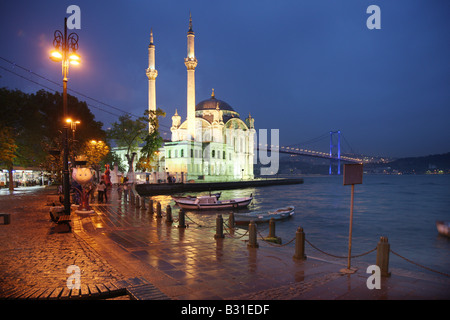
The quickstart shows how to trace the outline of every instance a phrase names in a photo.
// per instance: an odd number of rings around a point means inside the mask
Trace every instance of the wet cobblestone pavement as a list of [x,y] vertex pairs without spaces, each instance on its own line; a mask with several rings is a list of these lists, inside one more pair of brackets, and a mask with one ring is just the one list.
[[[177,228],[177,221],[167,225],[165,217],[159,218],[136,206],[117,200],[117,192],[112,191],[107,204],[94,204],[94,214],[72,214],[72,233],[54,233],[55,224],[50,221],[49,207],[45,205],[45,196],[52,190],[36,188],[23,193],[19,191],[11,195],[6,193],[0,194],[0,205],[3,212],[11,213],[11,225],[0,225],[0,297],[32,288],[48,288],[65,287],[68,275],[66,271],[68,266],[74,264],[80,267],[82,284],[87,286],[124,281],[135,278],[141,279],[153,287],[147,291],[158,291],[173,300],[208,300],[213,299],[240,300],[343,299],[449,299],[449,282],[447,278],[431,281],[415,276],[394,275],[389,278],[382,278],[382,290],[369,290],[366,285],[365,266],[353,275],[343,275],[339,271],[344,265],[309,256],[306,261],[292,260],[292,248],[279,248],[260,242],[259,248],[247,248],[247,242],[238,233],[233,236],[226,234],[224,239],[214,239],[215,229],[192,224],[187,228]],[[165,198],[156,198],[164,204]]]
[[12,194],[0,194],[0,207],[2,212],[11,213],[11,223],[7,225],[0,225],[0,297],[4,297],[15,292],[18,294],[32,288],[56,288],[65,286],[69,275],[65,272],[70,265],[77,265],[81,270],[81,275],[84,284],[97,284],[106,282],[117,281],[125,279],[115,269],[83,240],[74,233],[54,233],[55,224],[50,220],[49,209],[46,205],[46,195],[52,191],[41,188],[36,187],[32,188],[21,188]]

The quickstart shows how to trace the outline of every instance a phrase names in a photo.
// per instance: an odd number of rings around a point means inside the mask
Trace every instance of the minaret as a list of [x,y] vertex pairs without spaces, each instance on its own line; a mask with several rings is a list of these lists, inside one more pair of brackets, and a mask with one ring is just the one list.
[[[150,43],[148,47],[148,58],[149,60],[148,67],[146,70],[146,74],[148,78],[148,107],[149,112],[156,111],[156,90],[155,86],[156,78],[158,74],[157,70],[155,68],[155,46],[153,43],[153,34],[151,29],[150,36]],[[152,132],[153,129],[150,123],[149,125],[149,132]]]
[[195,140],[195,69],[197,65],[197,60],[194,53],[194,33],[192,27],[192,18],[190,13],[189,29],[187,35],[187,58],[185,58],[185,64],[187,68],[187,112],[188,132],[190,139]]

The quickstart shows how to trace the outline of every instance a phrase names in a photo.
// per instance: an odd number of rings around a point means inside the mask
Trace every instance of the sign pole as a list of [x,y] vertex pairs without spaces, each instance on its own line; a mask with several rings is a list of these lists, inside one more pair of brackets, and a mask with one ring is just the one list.
[[353,183],[351,186],[351,198],[350,217],[349,232],[348,251],[348,260],[347,269],[351,270],[351,257],[352,237],[352,229],[353,215],[354,195],[354,189],[355,185]]
[[350,216],[349,230],[348,251],[348,261],[346,269],[339,270],[344,273],[350,274],[356,272],[357,268],[351,269],[351,258],[352,236],[353,213],[354,203],[354,192],[355,184],[362,184],[363,170],[363,164],[345,164],[344,167],[344,178],[343,185],[351,185],[351,193]]

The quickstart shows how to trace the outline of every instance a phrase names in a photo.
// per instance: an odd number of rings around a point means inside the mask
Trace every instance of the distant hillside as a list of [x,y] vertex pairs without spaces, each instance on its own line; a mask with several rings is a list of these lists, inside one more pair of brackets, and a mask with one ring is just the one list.
[[[364,171],[368,173],[384,173],[388,174],[392,173],[413,174],[440,173],[450,174],[450,151],[449,153],[419,157],[402,158],[386,163],[370,163],[364,165]],[[305,157],[294,157],[280,157],[280,160],[278,173],[283,175],[290,174],[296,175],[299,174],[328,174],[329,166],[329,160],[309,159]],[[255,175],[259,175],[261,166],[261,164],[259,163],[255,165]],[[333,172],[337,169],[333,165]],[[343,172],[342,167],[340,172]]]
[[395,160],[383,166],[388,166],[393,170],[397,170],[403,173],[414,173],[418,174],[431,173],[438,173],[439,171],[443,171],[443,173],[450,173],[450,152],[444,154],[432,155],[421,157],[415,157],[403,158]]

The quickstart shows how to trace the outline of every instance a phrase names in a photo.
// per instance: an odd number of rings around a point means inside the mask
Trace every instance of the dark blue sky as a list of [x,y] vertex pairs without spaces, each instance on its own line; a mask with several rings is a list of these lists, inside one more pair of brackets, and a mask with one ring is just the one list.
[[[79,68],[70,67],[68,87],[112,106],[140,115],[147,107],[147,65],[150,28],[153,28],[156,51],[156,67],[159,74],[156,81],[157,105],[168,113],[162,127],[166,132],[176,107],[184,120],[186,113],[186,37],[190,10],[192,14],[198,65],[196,69],[196,102],[209,98],[213,87],[217,98],[226,101],[244,118],[251,112],[257,129],[280,129],[280,144],[287,145],[312,139],[338,129],[354,150],[366,154],[400,157],[450,152],[450,3],[445,0],[400,0],[392,1],[370,0],[325,0],[259,1],[239,0],[217,1],[25,1],[17,0],[0,3],[0,57],[57,82],[62,82],[61,67],[48,58],[55,29],[62,30],[67,6],[75,4],[81,7],[81,30],[77,30],[82,64]],[[43,87],[0,69],[0,85],[33,93]],[[88,102],[97,119],[105,124],[105,128],[118,117],[93,107],[99,107],[117,115],[119,111],[83,97],[79,98]],[[368,30],[366,8],[373,3],[381,8],[381,30]],[[0,66],[46,86],[59,90],[57,86],[0,59]],[[315,145],[307,145],[320,151],[327,151],[327,137]]]

